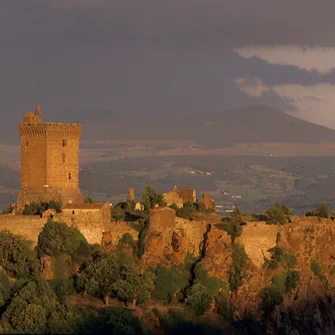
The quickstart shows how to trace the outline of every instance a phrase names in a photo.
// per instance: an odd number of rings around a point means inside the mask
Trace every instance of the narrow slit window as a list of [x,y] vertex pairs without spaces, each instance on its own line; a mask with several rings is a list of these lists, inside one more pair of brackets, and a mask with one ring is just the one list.
[[28,146],[28,141],[26,141],[26,146]]
[[62,157],[62,162],[65,163],[65,154],[63,152]]
[[72,176],[70,172],[68,175],[68,179],[71,180]]
[[62,145],[64,146],[62,147],[66,147],[67,146],[67,142],[66,139],[63,139]]
[[75,211],[72,211],[73,216],[75,213]]

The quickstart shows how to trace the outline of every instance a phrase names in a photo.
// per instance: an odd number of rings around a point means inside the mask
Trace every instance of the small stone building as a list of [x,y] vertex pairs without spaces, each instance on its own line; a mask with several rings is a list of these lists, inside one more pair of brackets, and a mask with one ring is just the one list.
[[103,231],[110,229],[111,221],[111,215],[110,204],[107,202],[103,203],[95,203],[73,204],[68,204],[62,207],[62,212],[57,215],[57,220],[61,221],[80,230],[81,232],[86,238],[88,242],[93,244],[96,243],[100,244],[102,239]]
[[176,186],[174,186],[173,190],[169,192],[163,193],[163,200],[167,203],[168,207],[174,203],[180,208],[184,206],[182,205],[187,202],[195,203],[196,201],[196,190],[191,188],[179,188]]
[[211,199],[211,198],[208,193],[204,192],[202,196],[202,197],[199,202],[199,206],[206,210],[211,209],[215,211],[216,210],[215,201]]

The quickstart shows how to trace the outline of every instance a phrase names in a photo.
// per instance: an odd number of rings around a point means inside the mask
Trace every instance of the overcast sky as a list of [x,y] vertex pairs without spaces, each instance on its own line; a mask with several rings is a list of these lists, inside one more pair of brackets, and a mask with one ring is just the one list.
[[161,118],[174,117],[191,113],[218,111],[250,104],[261,103],[271,105],[313,122],[335,128],[335,37],[335,0],[90,0],[0,0],[0,59],[1,73],[0,82],[1,112],[9,121],[0,125],[0,131],[12,129],[23,114],[39,103],[45,118],[51,121],[79,121],[93,112],[97,118],[102,111],[147,118],[154,116]]

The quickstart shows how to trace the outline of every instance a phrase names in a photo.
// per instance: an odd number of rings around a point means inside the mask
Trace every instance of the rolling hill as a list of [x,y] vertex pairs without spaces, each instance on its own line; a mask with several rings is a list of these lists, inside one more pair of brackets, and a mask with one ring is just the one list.
[[121,116],[116,118],[114,113],[110,120],[106,113],[100,118],[96,118],[94,123],[84,124],[83,139],[113,139],[166,140],[192,140],[198,143],[212,147],[225,147],[237,143],[274,142],[285,142],[318,143],[322,141],[335,142],[335,130],[299,119],[272,107],[258,105],[215,113],[204,113],[190,114],[179,119],[169,121],[156,119],[141,119],[131,120]]

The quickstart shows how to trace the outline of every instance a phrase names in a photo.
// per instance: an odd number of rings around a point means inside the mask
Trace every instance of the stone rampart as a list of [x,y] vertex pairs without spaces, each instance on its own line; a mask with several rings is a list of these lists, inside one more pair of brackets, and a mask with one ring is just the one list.
[[277,225],[268,225],[264,222],[248,222],[246,226],[243,226],[242,234],[237,240],[237,242],[242,243],[248,256],[255,265],[259,267],[264,263],[264,257],[270,257],[268,250],[276,245],[276,241],[278,229]]
[[4,215],[0,215],[0,231],[8,230],[9,231],[16,235],[19,235],[26,239],[33,241],[33,246],[36,246],[38,241],[38,237],[48,219],[37,216],[20,216]]

